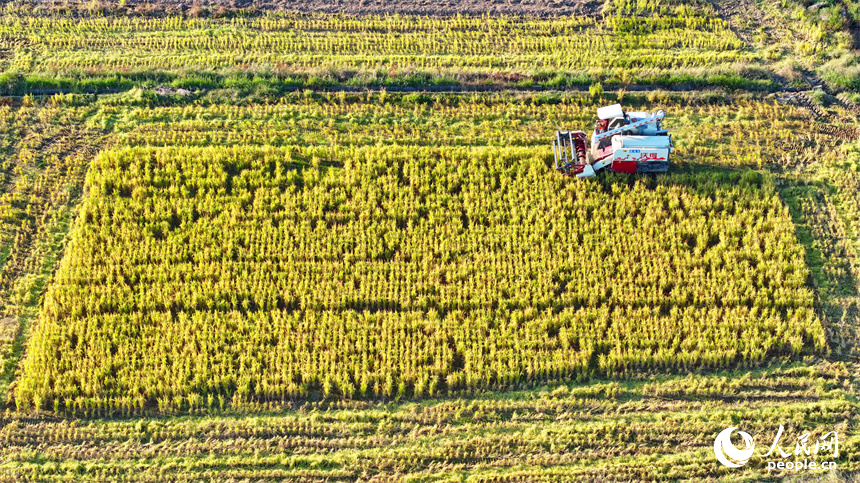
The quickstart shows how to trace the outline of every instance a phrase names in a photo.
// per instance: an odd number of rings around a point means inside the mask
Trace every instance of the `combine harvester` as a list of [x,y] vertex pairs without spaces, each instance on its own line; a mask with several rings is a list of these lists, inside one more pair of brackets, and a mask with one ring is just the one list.
[[658,173],[667,171],[673,146],[671,137],[666,130],[662,130],[660,124],[665,115],[663,109],[653,113],[639,112],[625,113],[619,103],[597,109],[598,120],[591,138],[590,149],[586,149],[586,134],[581,131],[557,131],[553,144],[555,160],[555,169],[567,176],[575,176],[581,179],[596,176],[596,172],[607,167],[617,172],[630,173]]

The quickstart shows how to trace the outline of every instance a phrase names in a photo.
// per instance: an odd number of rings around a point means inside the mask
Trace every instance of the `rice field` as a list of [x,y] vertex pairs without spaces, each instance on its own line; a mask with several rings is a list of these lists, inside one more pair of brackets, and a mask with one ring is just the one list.
[[[729,426],[748,431],[764,449],[783,425],[785,449],[806,432],[814,440],[836,430],[841,453],[829,456],[843,473],[857,472],[857,341],[860,331],[857,113],[851,92],[791,95],[785,85],[806,86],[849,62],[845,26],[768,3],[739,14],[722,3],[608,1],[586,16],[435,16],[201,9],[168,14],[118,12],[123,6],[41,6],[31,13],[11,3],[0,12],[0,94],[0,152],[0,403],[0,481],[662,481],[719,479],[753,481],[797,475],[771,468],[757,455],[744,468],[724,468],[713,456],[714,436]],[[676,146],[668,175],[603,174],[587,183],[554,172],[549,138],[556,129],[590,129],[596,108],[617,102],[632,110],[663,110]]]

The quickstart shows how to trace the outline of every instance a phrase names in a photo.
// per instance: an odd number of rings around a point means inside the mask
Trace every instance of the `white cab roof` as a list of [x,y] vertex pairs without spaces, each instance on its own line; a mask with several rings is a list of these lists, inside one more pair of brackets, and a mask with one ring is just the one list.
[[623,117],[624,113],[621,104],[613,104],[613,105],[602,107],[597,109],[597,114],[599,119],[602,120],[609,119],[617,117]]

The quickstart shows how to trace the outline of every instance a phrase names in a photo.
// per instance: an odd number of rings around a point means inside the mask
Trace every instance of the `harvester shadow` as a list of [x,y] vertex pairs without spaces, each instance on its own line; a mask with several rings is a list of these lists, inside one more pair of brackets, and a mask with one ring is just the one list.
[[816,313],[825,330],[830,351],[830,358],[841,361],[860,360],[860,278],[860,263],[845,233],[843,222],[827,192],[833,192],[832,187],[809,184],[777,175],[777,191],[782,201],[789,209],[797,238],[804,248],[805,260],[810,271],[806,285],[814,292]]

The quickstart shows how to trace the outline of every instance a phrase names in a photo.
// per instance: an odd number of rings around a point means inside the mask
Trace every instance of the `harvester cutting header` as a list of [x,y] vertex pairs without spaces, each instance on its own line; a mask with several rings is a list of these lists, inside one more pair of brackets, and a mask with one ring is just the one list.
[[557,131],[553,144],[555,160],[555,169],[566,175],[586,178],[595,176],[597,171],[607,167],[617,172],[632,173],[646,173],[667,172],[669,164],[669,156],[672,152],[673,144],[667,130],[661,129],[661,121],[666,115],[662,109],[653,113],[639,112],[625,113],[619,103],[597,109],[598,120],[590,140],[590,148],[586,148],[586,134],[581,131]]

